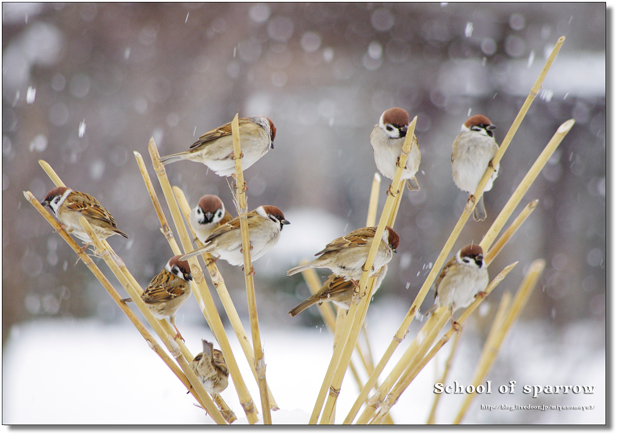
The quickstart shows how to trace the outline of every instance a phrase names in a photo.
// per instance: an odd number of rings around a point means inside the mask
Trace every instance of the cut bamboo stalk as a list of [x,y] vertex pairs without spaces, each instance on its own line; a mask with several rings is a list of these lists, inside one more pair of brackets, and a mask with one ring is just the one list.
[[537,206],[540,200],[536,199],[531,201],[530,201],[522,211],[508,228],[489,252],[485,256],[485,263],[488,265],[492,263],[499,253],[520,227],[527,218]]
[[[562,36],[558,40],[551,54],[548,58],[539,76],[492,161],[492,168],[487,169],[474,194],[474,200],[468,199],[464,211],[450,235],[421,288],[413,302],[409,311],[379,362],[366,385],[374,385],[396,348],[404,338],[413,319],[453,246],[479,199],[484,187],[506,151],[532,102],[539,90],[548,71],[564,41],[566,37]],[[489,240],[483,240],[483,249],[489,246],[501,229],[509,217],[508,207],[504,207],[505,213],[500,213],[489,231]],[[366,398],[359,395],[344,423],[351,423]],[[571,128],[566,125],[569,121],[561,126],[559,130],[566,130],[565,134]],[[364,389],[368,395],[370,387]],[[490,234],[492,230],[495,235]],[[529,184],[534,181],[531,179]]]
[[[194,295],[220,347],[229,370],[242,407],[250,424],[256,423],[258,419],[253,401],[242,376],[215,305],[206,283],[202,270],[196,257],[188,259],[194,279],[191,286]],[[152,137],[148,146],[154,169],[157,175],[168,206],[172,216],[185,253],[193,251],[192,244],[186,229],[168,179],[165,168],[161,163],[159,153]],[[174,255],[180,255],[181,251],[176,251]]]
[[[452,366],[453,361],[456,354],[456,349],[457,349],[463,335],[462,331],[461,329],[461,333],[457,334],[456,338],[453,340],[453,344],[449,355],[445,363],[444,370],[442,375],[438,382],[445,385],[448,375]],[[437,393],[434,398],[432,407],[427,420],[427,424],[435,424],[436,420],[436,410],[440,399],[442,395]]]
[[[206,252],[203,257],[214,287],[218,294],[229,319],[248,362],[251,368],[258,386],[258,376],[255,370],[254,357],[254,353],[241,320],[231,298],[224,281],[215,262],[211,260],[213,257]],[[204,246],[202,242],[197,239],[189,223],[189,216],[191,209],[183,192],[179,187],[173,185],[173,191],[185,220],[194,236],[194,240],[198,240],[197,245],[199,249]],[[278,410],[279,408],[268,386],[270,403],[270,408],[274,411]]]
[[[505,319],[506,313],[512,298],[511,294],[509,292],[505,292],[502,296],[497,312],[486,340],[482,350],[481,355],[474,372],[473,379],[483,378],[486,371],[484,367],[484,364],[487,359],[492,357],[489,353],[490,350],[497,351],[499,347],[496,347],[498,333]],[[465,413],[471,403],[470,397],[471,395],[473,400],[473,394],[468,394],[464,401],[456,418],[453,424],[459,424]],[[445,378],[439,382],[445,385]],[[436,394],[437,398],[442,394]],[[470,384],[474,386],[479,384]]]
[[[82,252],[81,248],[65,231],[49,212],[43,208],[37,199],[29,192],[23,192],[26,198],[52,226],[74,251],[99,281],[124,313],[130,320],[138,330],[149,346],[163,361],[172,371],[205,410],[207,410],[196,390],[191,385],[186,376],[160,346],[157,341],[140,321],[127,304],[121,301],[121,297],[109,281],[88,255]],[[61,182],[56,185],[63,185],[58,177],[56,180]]]
[[39,162],[40,165],[53,182],[57,187],[66,187],[66,186],[50,165],[45,161],[41,159]]
[[[448,332],[439,341],[421,360],[418,359],[411,362],[407,370],[401,377],[390,393],[386,397],[385,401],[379,406],[379,412],[371,422],[371,424],[380,424],[387,413],[406,389],[425,366],[447,342],[455,332],[454,328],[449,328]],[[503,269],[492,281],[485,290],[486,296],[482,297],[477,297],[474,302],[467,307],[464,312],[456,322],[463,326],[465,321],[470,315],[480,304],[514,268],[519,262],[514,262]]]
[[[372,285],[372,280],[369,280],[369,273],[373,264],[381,239],[384,230],[389,220],[393,221],[395,217],[395,210],[398,206],[398,196],[402,196],[403,192],[402,188],[395,193],[388,194],[366,262],[359,283],[359,287],[355,289],[352,302],[346,320],[342,343],[343,347],[339,345],[333,355],[316,403],[309,423],[314,424],[318,421],[319,414],[325,400],[325,395],[327,391],[327,385],[331,384],[329,390],[339,392],[351,355],[368,308],[371,297],[371,288],[368,284]],[[409,153],[412,149],[413,141],[417,140],[414,133],[417,120],[417,115],[409,125],[396,170],[389,192],[393,192],[392,186],[399,186]],[[337,395],[332,393],[327,399],[321,421],[322,425],[328,421],[333,411]],[[360,294],[363,294],[362,301],[358,301]]]
[[494,222],[483,239],[481,245],[485,251],[495,239],[495,238],[531,185],[537,177],[548,160],[575,123],[575,119],[570,119],[562,124],[548,143],[532,166],[519,185]]
[[259,388],[264,424],[272,424],[271,413],[269,402],[268,391],[266,379],[266,364],[260,336],[254,281],[254,270],[252,264],[250,251],[252,248],[250,242],[247,218],[248,207],[245,193],[246,187],[244,179],[241,158],[242,159],[239,129],[238,114],[236,114],[231,124],[232,129],[234,157],[235,161],[236,185],[237,189],[236,194],[242,239],[242,246],[244,257],[244,270],[252,339],[254,354],[255,367],[258,377]]
[[375,172],[371,189],[371,193],[369,203],[366,226],[369,227],[375,226],[377,211],[381,178],[378,172]]

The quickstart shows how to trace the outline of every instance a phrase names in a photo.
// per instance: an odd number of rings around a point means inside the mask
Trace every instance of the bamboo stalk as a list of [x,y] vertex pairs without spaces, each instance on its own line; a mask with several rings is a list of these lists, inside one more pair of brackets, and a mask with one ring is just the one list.
[[[475,372],[472,385],[478,385],[486,375],[492,366],[496,358],[505,337],[509,329],[514,323],[524,308],[545,267],[545,261],[541,258],[532,263],[516,294],[514,299],[506,315],[501,318],[499,324],[492,335],[490,334],[485,345],[484,349]],[[463,418],[475,396],[473,394],[467,396],[460,410],[455,419],[454,424],[459,424]]]
[[540,200],[536,199],[529,202],[526,206],[509,227],[504,233],[493,247],[485,256],[485,263],[489,266],[510,239],[537,206]]
[[[462,330],[456,337],[453,341],[453,344],[449,355],[445,363],[444,370],[442,375],[438,382],[444,384],[446,383],[447,377],[451,369],[454,358],[456,354],[456,349],[457,349],[463,335]],[[427,420],[427,424],[436,424],[436,410],[438,406],[439,401],[442,395],[437,393],[434,398],[432,407]]]
[[371,188],[371,192],[368,209],[366,226],[369,227],[375,226],[377,211],[381,178],[378,172],[375,172]]
[[[228,367],[241,404],[250,424],[256,423],[258,419],[253,401],[242,376],[215,305],[196,257],[188,259],[194,279],[191,286],[194,295],[221,349]],[[172,216],[185,253],[192,251],[192,244],[184,224],[164,167],[161,163],[159,153],[152,137],[148,146],[154,169],[157,175],[168,206]],[[181,251],[175,251],[175,255],[180,255]]]
[[[492,161],[493,168],[487,169],[474,195],[474,200],[469,198],[462,214],[434,264],[405,318],[376,367],[367,383],[370,387],[364,389],[354,404],[345,420],[345,424],[351,423],[359,410],[366,396],[362,397],[364,393],[368,394],[371,385],[375,383],[399,344],[403,340],[414,317],[440,270],[448,255],[479,199],[484,187],[506,151],[532,102],[538,92],[549,69],[566,37],[560,37],[532,89]],[[516,206],[516,201],[511,210],[508,204],[496,219],[481,245],[485,251],[499,232]],[[572,125],[567,125],[571,120],[561,126],[558,130],[566,134]],[[528,188],[535,177],[529,180]]]
[[[256,381],[258,386],[258,376],[255,370],[254,357],[254,353],[241,320],[231,298],[224,281],[215,262],[213,262],[211,254],[205,253],[203,257],[211,278],[213,285],[217,292],[231,324],[254,375]],[[173,191],[182,213],[186,221],[189,225],[189,215],[191,211],[189,204],[182,190],[178,186],[173,186]],[[270,405],[271,409],[275,411],[279,409],[268,386]],[[204,246],[198,239],[197,244],[199,249]],[[189,226],[194,237],[193,229]]]
[[[498,333],[505,319],[506,312],[512,299],[510,292],[505,292],[502,296],[497,312],[486,340],[482,350],[481,355],[475,370],[473,378],[474,380],[478,379],[482,380],[486,371],[490,366],[485,366],[485,362],[489,359],[494,357],[489,352],[496,352],[499,348],[496,341],[498,337]],[[459,424],[474,397],[473,394],[468,394],[464,401],[456,418],[455,419],[454,424]],[[445,385],[445,379],[441,381]],[[442,394],[437,394],[438,398]],[[479,384],[470,384],[474,386]]]
[[561,125],[548,143],[512,195],[483,239],[481,245],[485,251],[499,233],[505,223],[525,194],[526,192],[537,177],[548,160],[575,123],[574,119],[570,119]]
[[[379,408],[379,412],[370,424],[380,424],[387,413],[406,389],[425,366],[447,342],[455,332],[454,328],[450,328],[447,332],[437,344],[420,360],[415,360],[411,362],[408,368],[388,395]],[[514,262],[503,269],[492,281],[485,290],[486,295],[490,294],[496,287],[519,262]],[[464,312],[457,321],[462,326],[465,321],[487,296],[481,298],[477,297],[474,302],[467,307]]]
[[[66,232],[54,218],[38,201],[30,192],[24,192],[25,197],[50,224],[76,253],[93,274],[98,280],[143,337],[149,346],[163,361],[173,372],[178,379],[182,382],[185,387],[201,405],[205,410],[207,409],[202,400],[185,375],[174,362],[165,352],[158,343],[156,339],[152,336],[129,307],[125,303],[121,301],[121,297],[109,281],[88,255],[83,252],[79,246]],[[63,185],[61,181],[59,184]]]
[[[333,411],[337,395],[331,395],[325,399],[328,387],[332,391],[339,392],[346,369],[351,356],[354,343],[357,342],[357,338],[370,301],[371,289],[368,285],[369,272],[373,264],[383,233],[391,214],[394,218],[393,211],[398,204],[397,196],[403,194],[403,188],[396,193],[388,195],[365,265],[359,283],[359,287],[355,290],[352,302],[347,316],[343,333],[343,339],[338,345],[333,354],[310,419],[310,424],[316,424],[324,402],[325,406],[321,423],[327,423]],[[398,162],[395,174],[389,191],[393,193],[392,186],[399,185],[408,155],[412,148],[415,126],[417,122],[417,116],[409,125],[408,130]],[[362,301],[359,301],[359,294],[364,294]]]
[[57,187],[66,187],[65,185],[60,178],[53,169],[47,162],[41,159],[39,162],[40,165],[53,182]]
[[242,159],[239,129],[238,115],[237,113],[231,123],[236,174],[236,181],[237,189],[236,193],[242,240],[242,246],[244,257],[244,265],[246,289],[251,328],[252,342],[253,343],[255,367],[258,377],[259,388],[264,424],[272,424],[271,411],[269,405],[268,389],[266,379],[266,364],[261,342],[254,282],[254,271],[251,258],[251,247],[249,235],[249,229],[247,219],[247,201],[245,193],[245,186],[241,158]]

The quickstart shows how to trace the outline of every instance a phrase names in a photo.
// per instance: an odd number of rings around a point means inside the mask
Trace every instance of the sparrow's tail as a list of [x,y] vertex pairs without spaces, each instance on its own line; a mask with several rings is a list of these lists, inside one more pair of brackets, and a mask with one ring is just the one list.
[[406,184],[409,191],[419,191],[420,189],[419,183],[418,182],[415,176],[412,178],[407,180]]
[[313,263],[311,261],[310,263],[306,263],[296,267],[292,268],[291,269],[287,271],[287,276],[290,276],[314,267]]
[[311,306],[315,305],[316,303],[320,302],[319,298],[316,296],[319,294],[316,294],[309,297],[309,298],[302,302],[291,310],[290,309],[289,314],[292,316],[290,317],[294,317],[298,314]]
[[187,153],[188,152],[183,152],[175,154],[160,157],[160,161],[163,165],[167,165],[167,164],[179,161],[184,160]]
[[473,213],[474,217],[474,220],[478,222],[483,221],[486,219],[487,215],[484,204],[484,197],[482,194],[475,208]]
[[208,341],[203,339],[202,341],[203,343],[203,348],[204,356],[208,358],[208,361],[212,362],[213,360],[213,343],[209,342]]
[[424,315],[424,317],[426,317],[430,314],[434,313],[437,309],[438,307],[437,303],[434,303]]
[[184,261],[190,258],[206,253],[211,252],[212,248],[211,244],[186,254],[181,257],[180,256],[180,260]]
[[116,228],[114,228],[114,232],[128,239],[130,237],[127,234],[120,230]]

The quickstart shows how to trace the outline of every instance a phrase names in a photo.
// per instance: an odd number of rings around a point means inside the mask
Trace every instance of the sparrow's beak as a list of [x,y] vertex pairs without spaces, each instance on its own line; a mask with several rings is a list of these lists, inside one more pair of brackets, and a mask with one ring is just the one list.
[[399,129],[400,134],[400,138],[402,138],[406,136],[408,128],[408,126],[404,126]]
[[192,273],[184,273],[184,279],[187,281],[192,281],[193,279],[192,275],[190,274]]
[[270,145],[271,149],[274,149],[274,143],[272,140]]
[[392,248],[392,252],[395,253],[397,253],[397,249],[396,248]]
[[44,207],[50,204],[49,203],[47,200],[45,200],[41,202],[41,205]]
[[492,130],[496,129],[496,126],[491,124],[492,125],[489,125],[485,128],[488,130]]
[[209,212],[207,212],[206,215],[207,221],[212,221],[213,215],[213,213]]
[[287,225],[291,223],[289,221],[285,219],[285,220],[282,221],[283,226],[284,225]]

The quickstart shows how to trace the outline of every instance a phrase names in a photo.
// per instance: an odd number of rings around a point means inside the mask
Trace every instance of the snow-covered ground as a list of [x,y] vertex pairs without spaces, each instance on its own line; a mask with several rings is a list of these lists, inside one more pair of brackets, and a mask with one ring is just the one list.
[[[3,424],[155,424],[192,425],[213,423],[195,404],[193,398],[129,324],[106,324],[95,321],[46,320],[21,325],[13,329],[4,349],[3,366]],[[489,376],[494,392],[475,399],[463,423],[478,424],[601,424],[605,422],[605,352],[602,347],[604,334],[600,325],[580,324],[567,328],[561,333],[553,333],[546,325],[522,323],[511,331]],[[280,329],[264,325],[261,330],[267,363],[267,379],[281,410],[271,414],[275,424],[307,424],[331,355],[332,343],[330,333],[324,328],[294,328]],[[397,424],[425,424],[432,401],[436,370],[442,367],[451,345],[447,345],[440,353],[438,362],[431,362],[402,396],[390,413]],[[388,300],[382,300],[369,311],[368,325],[375,361],[381,356],[408,308]],[[468,385],[482,344],[474,332],[474,323],[465,332],[448,384]],[[535,399],[521,391],[524,385],[594,385],[594,394],[543,394]],[[568,405],[595,406],[589,411],[482,410],[481,405],[517,405]],[[347,375],[341,391],[337,409],[336,422],[342,422],[357,394],[357,387],[352,377]],[[451,423],[465,395],[444,394],[440,402],[437,417],[437,423]],[[198,353],[201,338],[212,338],[206,326],[183,324],[182,319],[179,324],[190,350]],[[231,342],[243,375],[256,404],[260,408],[259,393],[237,341],[234,337]],[[247,423],[232,384],[222,395],[239,419],[236,424]],[[411,341],[421,324],[414,321],[407,336],[388,365],[389,370]],[[512,380],[516,381],[515,394],[499,394],[496,389]]]

